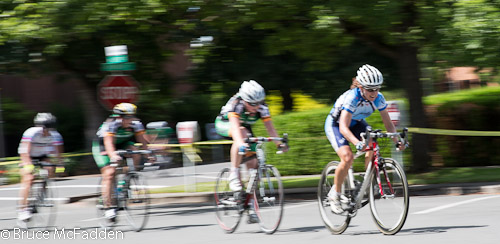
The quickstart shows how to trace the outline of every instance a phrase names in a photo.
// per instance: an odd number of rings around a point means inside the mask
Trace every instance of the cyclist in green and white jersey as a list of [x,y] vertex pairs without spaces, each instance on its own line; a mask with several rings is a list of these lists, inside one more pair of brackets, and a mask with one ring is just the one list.
[[[116,214],[116,210],[112,208],[111,197],[111,184],[115,174],[115,167],[110,166],[111,163],[119,162],[123,160],[116,152],[117,149],[136,149],[135,143],[142,143],[142,148],[146,150],[147,142],[144,136],[145,132],[144,126],[135,116],[137,108],[134,104],[128,103],[119,103],[113,109],[113,113],[99,128],[96,134],[96,138],[93,142],[92,149],[93,156],[97,165],[100,169],[102,175],[101,188],[102,186],[103,203],[106,209],[105,216],[109,220],[114,221]],[[136,166],[140,159],[139,155],[133,159]]]
[[[238,153],[240,149],[249,147],[244,141],[249,133],[253,136],[251,127],[257,120],[262,119],[270,137],[277,137],[278,135],[273,125],[267,104],[265,104],[265,92],[263,87],[254,80],[244,81],[241,86],[238,93],[229,100],[226,105],[222,107],[220,114],[216,119],[215,124],[217,133],[225,137],[233,140],[230,155],[231,160],[230,187],[232,191],[242,191],[240,179],[239,167],[241,163],[243,156]],[[257,160],[255,156],[246,162],[247,168],[257,168]],[[249,157],[255,154],[255,145],[252,145],[251,149],[246,156]],[[283,146],[276,142],[278,147]],[[282,148],[286,152],[288,148]]]

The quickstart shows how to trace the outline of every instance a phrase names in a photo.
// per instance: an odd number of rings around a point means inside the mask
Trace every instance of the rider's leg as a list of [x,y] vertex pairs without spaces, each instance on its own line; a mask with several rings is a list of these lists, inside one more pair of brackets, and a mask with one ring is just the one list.
[[[239,191],[242,189],[240,176],[240,172],[239,170],[241,162],[243,158],[243,155],[239,155],[239,150],[238,146],[234,143],[233,142],[231,149],[230,155],[231,161],[231,166],[229,178],[230,182],[230,186],[231,190],[235,191]],[[240,128],[242,135],[246,135],[249,131],[244,127],[240,127]]]
[[19,193],[20,195],[18,220],[25,220],[30,218],[31,216],[30,210],[28,208],[27,203],[28,205],[27,200],[32,183],[33,183],[34,177],[32,173],[32,169],[28,169],[22,168],[20,169],[21,179],[21,189]]
[[341,162],[335,171],[335,177],[334,181],[335,187],[336,192],[340,194],[342,185],[348,173],[348,171],[351,167],[353,163],[354,160],[352,151],[349,146],[341,146],[337,152],[341,160]]
[[103,199],[103,203],[105,208],[110,208],[113,204],[111,200],[111,190],[112,182],[114,179],[115,172],[115,168],[111,166],[108,165],[101,168],[102,181],[101,182],[101,190]]

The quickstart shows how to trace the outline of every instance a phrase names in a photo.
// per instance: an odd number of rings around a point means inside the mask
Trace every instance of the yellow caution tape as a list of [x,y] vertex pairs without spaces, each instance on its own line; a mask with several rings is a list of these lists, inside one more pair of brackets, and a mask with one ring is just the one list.
[[442,129],[422,128],[408,127],[408,131],[412,133],[426,134],[435,135],[439,135],[460,136],[500,136],[500,131],[481,131],[459,130],[452,130]]
[[[500,131],[482,131],[460,130],[437,129],[429,128],[424,128],[408,127],[408,131],[412,133],[435,135],[462,136],[500,136]],[[210,141],[198,142],[182,144],[148,144],[149,146],[166,147],[178,147],[181,149],[192,147],[196,145],[214,145],[231,144],[234,142],[230,140],[223,140],[221,141]],[[64,153],[62,157],[70,157],[85,156],[93,154],[88,152],[86,153]],[[321,137],[297,138],[293,138],[293,140],[305,140],[322,139],[326,139],[326,137]],[[14,161],[0,162],[0,166],[5,165],[17,164],[22,161],[16,160]],[[3,158],[3,160],[19,159],[19,157],[10,157],[8,158]],[[137,143],[135,145],[141,145],[143,144]],[[200,159],[196,158],[196,162]]]
[[0,166],[4,165],[17,164],[21,162],[20,160],[18,160],[14,161],[2,162],[1,161]]

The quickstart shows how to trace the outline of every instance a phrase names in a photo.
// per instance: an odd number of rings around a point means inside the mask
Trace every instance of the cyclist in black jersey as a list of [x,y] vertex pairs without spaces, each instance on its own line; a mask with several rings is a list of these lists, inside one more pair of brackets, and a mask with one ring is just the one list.
[[[147,141],[144,136],[145,132],[144,126],[135,116],[137,108],[134,104],[128,103],[119,103],[113,109],[113,113],[99,128],[96,134],[96,138],[93,142],[92,149],[93,156],[101,172],[102,176],[101,184],[104,203],[106,209],[105,217],[111,221],[115,219],[116,215],[116,210],[111,207],[110,192],[111,194],[111,183],[115,174],[115,168],[110,166],[111,163],[118,162],[124,159],[116,153],[116,149],[137,149],[134,143],[142,143],[142,149],[146,149],[147,145]],[[140,159],[140,155],[134,158],[134,163],[137,165]]]

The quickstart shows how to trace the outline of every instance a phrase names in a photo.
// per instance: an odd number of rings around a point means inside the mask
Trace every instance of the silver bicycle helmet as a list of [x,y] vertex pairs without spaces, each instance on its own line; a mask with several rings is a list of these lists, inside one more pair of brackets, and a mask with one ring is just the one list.
[[383,83],[383,77],[381,72],[376,68],[370,65],[366,64],[365,64],[358,69],[356,79],[362,86],[366,88],[373,87],[380,87]]
[[34,121],[35,126],[42,126],[48,128],[55,128],[56,124],[56,117],[54,116],[50,113],[39,113],[35,116]]
[[255,81],[253,80],[249,80],[251,81],[244,81],[241,86],[239,90],[238,95],[245,101],[251,103],[258,103],[264,101],[266,94],[265,96],[265,91],[263,87]]

